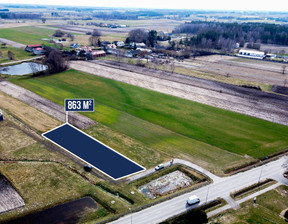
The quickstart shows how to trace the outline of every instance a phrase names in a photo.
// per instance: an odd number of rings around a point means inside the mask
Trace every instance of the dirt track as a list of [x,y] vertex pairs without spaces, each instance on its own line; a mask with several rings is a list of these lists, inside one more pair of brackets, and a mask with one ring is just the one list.
[[288,98],[283,96],[267,93],[257,90],[240,87],[223,83],[176,74],[167,73],[146,68],[137,67],[132,65],[122,64],[119,70],[120,66],[112,62],[103,62],[95,61],[91,62],[77,61],[73,61],[70,66],[71,68],[93,74],[99,76],[119,81],[175,96],[213,106],[237,112],[288,126]]
[[6,178],[0,174],[0,214],[7,211],[11,210],[24,206],[25,204],[24,200],[21,197],[17,192]]
[[[67,121],[66,120],[66,114],[63,107],[32,92],[26,89],[16,85],[7,81],[0,81],[0,91],[4,92],[7,94],[24,102],[31,106],[32,106],[38,109],[63,122]],[[84,116],[74,112],[70,113],[69,114],[69,123],[70,123],[81,129],[83,129],[87,128],[95,123],[95,122],[88,118]]]
[[26,45],[16,42],[3,38],[0,38],[0,43],[4,43],[8,45],[13,47],[20,48],[24,49],[26,46]]

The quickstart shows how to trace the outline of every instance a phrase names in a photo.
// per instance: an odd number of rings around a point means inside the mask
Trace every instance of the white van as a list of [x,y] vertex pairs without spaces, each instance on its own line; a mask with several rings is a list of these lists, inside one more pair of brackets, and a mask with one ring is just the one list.
[[192,205],[200,202],[200,200],[197,195],[193,195],[191,196],[187,199],[187,203],[188,205]]

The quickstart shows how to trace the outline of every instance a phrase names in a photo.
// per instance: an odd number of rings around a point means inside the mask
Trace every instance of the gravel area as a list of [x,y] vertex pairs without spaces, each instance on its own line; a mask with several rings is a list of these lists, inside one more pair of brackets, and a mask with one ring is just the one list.
[[156,91],[193,101],[228,110],[240,113],[259,118],[288,126],[288,98],[284,96],[264,92],[257,90],[227,84],[178,74],[174,74],[126,64],[118,64],[113,62],[97,61],[88,62],[82,61],[74,61],[70,63],[70,67],[77,70],[93,74],[99,76],[115,80]]
[[177,170],[169,174],[163,176],[152,181],[147,184],[141,186],[137,189],[141,192],[146,196],[153,199],[160,196],[167,194],[172,193],[181,189],[191,186],[193,183],[192,179],[183,173]]
[[[0,91],[1,91],[34,107],[38,109],[63,122],[67,121],[66,120],[66,114],[63,107],[34,93],[26,89],[7,81],[1,81],[0,84]],[[81,129],[84,129],[89,127],[94,124],[95,124],[95,122],[87,117],[80,114],[74,112],[70,112],[69,115],[69,123]]]
[[24,201],[21,197],[13,187],[10,183],[4,176],[0,175],[0,214],[7,211],[15,209],[21,207],[25,205]]

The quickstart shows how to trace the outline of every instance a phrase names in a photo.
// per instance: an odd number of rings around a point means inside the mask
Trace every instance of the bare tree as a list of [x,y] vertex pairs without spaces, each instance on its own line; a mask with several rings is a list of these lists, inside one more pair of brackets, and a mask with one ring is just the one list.
[[8,51],[7,54],[9,60],[15,60],[15,55],[12,51]]
[[50,74],[61,72],[67,69],[68,68],[68,64],[67,61],[62,55],[61,51],[58,49],[50,47],[46,47],[45,56],[42,62],[48,66],[48,70]]
[[52,35],[55,37],[62,37],[66,34],[61,30],[56,30],[54,34]]
[[282,65],[281,67],[281,71],[284,76],[285,72],[287,66],[286,65]]
[[68,32],[67,37],[71,38],[70,39],[70,41],[74,41],[75,37],[73,34],[69,33]]
[[175,70],[175,62],[173,57],[173,59],[170,63],[171,71],[173,74]]
[[138,43],[142,42],[146,43],[144,42],[148,41],[148,32],[143,29],[134,29],[130,31],[128,35],[129,36],[129,40],[132,42],[138,42]]
[[100,42],[100,38],[102,34],[100,33],[102,32],[96,29],[95,28],[91,34],[91,38],[90,36],[89,41],[90,45],[94,46],[98,46]]

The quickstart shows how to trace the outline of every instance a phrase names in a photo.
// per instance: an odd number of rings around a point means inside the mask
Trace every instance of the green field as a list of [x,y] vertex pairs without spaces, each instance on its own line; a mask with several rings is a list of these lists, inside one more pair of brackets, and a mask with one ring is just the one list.
[[0,57],[0,64],[3,63],[7,62],[11,62],[12,61],[8,59],[8,51],[11,51],[15,56],[15,60],[22,60],[27,59],[33,57],[35,57],[36,56],[28,52],[24,51],[24,49],[21,49],[13,47],[8,46],[6,47],[1,47],[0,50],[2,53],[2,57]]
[[[226,168],[249,162],[286,149],[288,145],[288,127],[240,114],[197,103],[137,87],[87,74],[74,70],[70,70],[62,73],[44,77],[30,78],[17,77],[11,81],[63,106],[64,98],[94,98],[96,102],[95,113],[84,113],[90,118],[143,143],[149,147],[162,151],[172,157],[179,157],[196,163],[221,175]],[[143,162],[138,158],[134,158],[144,166],[149,164]],[[127,154],[124,148],[121,153]]]
[[40,39],[45,38],[49,38],[49,35],[51,35],[56,31],[52,30],[39,28],[35,27],[31,27],[27,26],[28,27],[24,27],[10,28],[0,29],[0,34],[1,38],[4,38],[17,42],[27,45],[34,44],[41,44],[47,42]]

